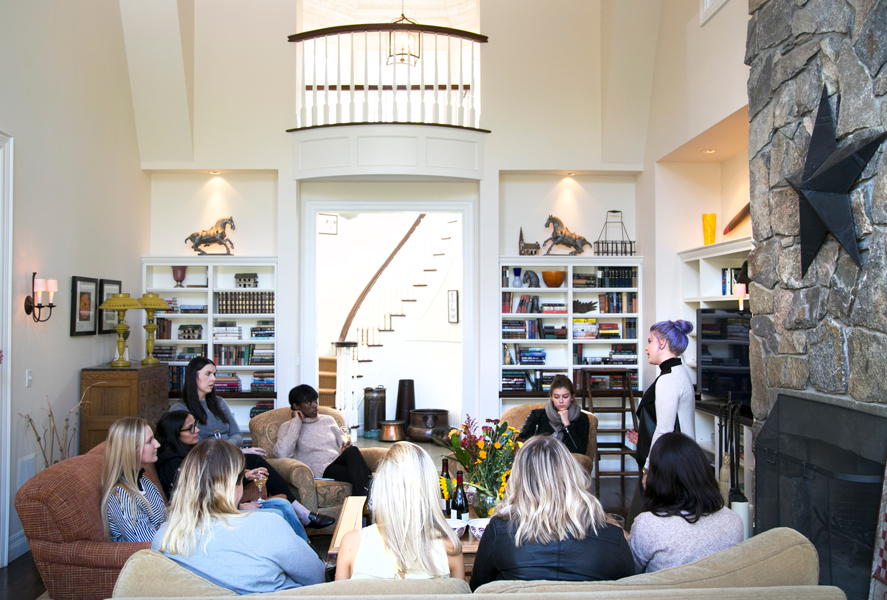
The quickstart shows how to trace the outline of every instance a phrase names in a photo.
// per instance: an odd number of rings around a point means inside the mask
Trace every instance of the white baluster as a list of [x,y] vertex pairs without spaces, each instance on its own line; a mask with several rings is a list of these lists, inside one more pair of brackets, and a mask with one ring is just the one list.
[[477,128],[479,125],[476,121],[476,114],[475,99],[476,89],[475,68],[476,70],[474,51],[477,45],[475,41],[471,41],[471,65],[470,97],[471,105],[470,103],[469,126]]
[[370,86],[368,67],[368,32],[364,31],[364,54],[365,58],[364,63],[364,98],[362,118],[363,122],[370,122],[369,113],[369,84]]
[[427,56],[425,53],[424,43],[425,35],[420,32],[419,35],[419,54],[421,58],[420,61],[420,109],[419,122],[426,123],[426,98],[425,75],[425,62],[427,62]]
[[[412,78],[411,78],[413,66],[412,65],[412,58],[408,56],[406,64],[407,81],[406,82],[406,122],[413,122],[411,108],[412,84]],[[407,35],[409,40],[410,33],[408,30]]]
[[330,109],[329,93],[329,70],[328,66],[329,48],[329,37],[324,37],[324,57],[323,61],[324,67],[324,89],[323,124],[330,124],[330,114],[329,107]]
[[440,124],[440,115],[439,90],[439,86],[441,82],[441,78],[439,76],[439,68],[438,41],[439,35],[435,33],[434,36],[434,48],[435,64],[433,84],[434,86],[434,95],[433,118],[432,122],[436,124]]
[[458,51],[459,65],[459,79],[458,100],[459,106],[458,110],[457,125],[461,126],[465,126],[464,117],[465,113],[464,104],[464,80],[463,76],[464,64],[463,39],[458,37],[459,47]]
[[342,91],[341,68],[342,53],[341,48],[341,35],[337,33],[336,38],[336,72],[336,95],[337,101],[335,115],[336,123],[342,123],[342,110],[341,95]]
[[297,64],[301,64],[301,70],[297,69],[297,85],[296,96],[298,100],[297,113],[297,121],[298,127],[304,127],[306,124],[306,84],[305,61],[305,42],[300,42],[296,44],[297,48]]
[[355,78],[355,70],[354,63],[355,59],[354,52],[354,34],[353,32],[349,35],[350,65],[350,75],[349,98],[349,123],[355,123],[355,87],[356,83]]
[[398,70],[397,68],[398,64],[396,58],[392,60],[391,70],[392,74],[392,101],[391,105],[392,113],[392,121],[396,122],[399,120],[398,101],[398,95],[397,76]]
[[447,35],[447,81],[446,104],[446,124],[453,124],[452,79],[452,62],[451,37]]
[[317,68],[316,63],[318,55],[317,50],[317,46],[318,38],[314,38],[312,41],[312,97],[311,120],[310,126],[318,125],[317,102]]
[[384,121],[383,106],[383,84],[384,80],[383,75],[383,54],[382,33],[380,30],[378,38],[379,40],[378,56],[379,60],[379,72],[378,95],[378,102],[377,117],[376,121]]

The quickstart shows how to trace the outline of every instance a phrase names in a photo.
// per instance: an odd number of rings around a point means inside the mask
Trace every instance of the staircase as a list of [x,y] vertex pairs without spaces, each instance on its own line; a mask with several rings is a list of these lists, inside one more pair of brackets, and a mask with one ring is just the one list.
[[319,357],[319,387],[318,391],[319,397],[319,405],[335,409],[336,377],[337,370],[336,366],[337,360],[336,356],[326,356],[324,357]]

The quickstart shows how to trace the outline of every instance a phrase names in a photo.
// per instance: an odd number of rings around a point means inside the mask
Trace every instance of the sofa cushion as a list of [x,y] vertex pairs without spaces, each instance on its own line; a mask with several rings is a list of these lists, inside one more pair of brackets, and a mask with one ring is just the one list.
[[[216,585],[186,569],[156,550],[141,550],[129,558],[122,570],[113,591],[113,598],[225,597],[238,596],[232,591]],[[297,588],[270,593],[247,595],[253,597],[334,596],[374,596],[453,594],[470,594],[470,589],[465,580],[443,578],[428,580],[347,580]]]
[[615,581],[581,582],[524,581],[496,581],[480,586],[474,593],[499,594],[559,592],[570,593],[590,591],[652,590],[703,588],[775,587],[784,586],[814,586],[818,584],[819,574],[818,556],[814,547],[803,535],[790,528],[776,528],[749,539],[735,546],[689,564],[646,574],[641,574]]

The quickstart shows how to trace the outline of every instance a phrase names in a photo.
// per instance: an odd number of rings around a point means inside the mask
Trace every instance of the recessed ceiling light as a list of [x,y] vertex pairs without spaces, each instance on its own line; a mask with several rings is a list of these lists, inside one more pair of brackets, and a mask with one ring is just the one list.
[[705,154],[713,154],[717,151],[714,149],[705,149],[701,151],[701,152]]
[[210,174],[217,175],[221,174],[220,173],[220,171],[210,171]]

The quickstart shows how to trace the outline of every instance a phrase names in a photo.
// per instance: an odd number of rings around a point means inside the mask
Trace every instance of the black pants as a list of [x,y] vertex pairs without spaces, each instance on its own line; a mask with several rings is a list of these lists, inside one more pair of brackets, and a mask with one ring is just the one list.
[[366,496],[368,484],[372,473],[365,460],[357,447],[349,446],[324,470],[323,477],[351,483],[353,496]]
[[266,486],[269,497],[284,494],[289,502],[297,501],[296,496],[292,493],[288,485],[281,475],[261,456],[254,454],[245,454],[244,456],[246,463],[246,469],[250,470],[263,467],[268,471],[268,478]]

